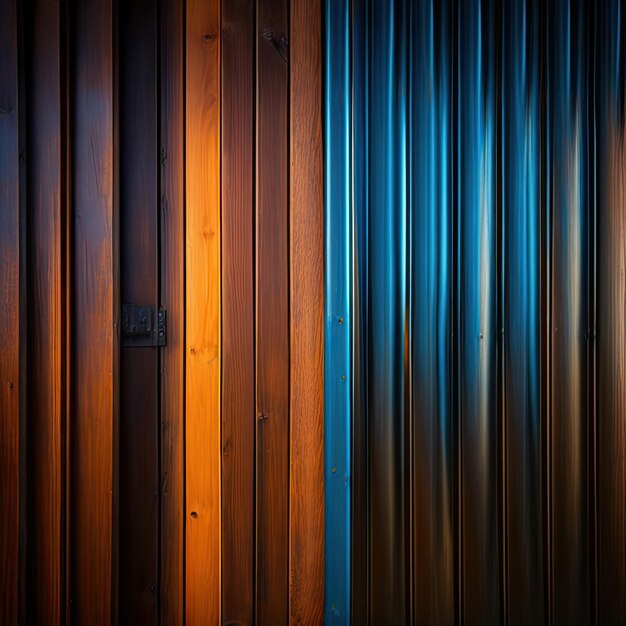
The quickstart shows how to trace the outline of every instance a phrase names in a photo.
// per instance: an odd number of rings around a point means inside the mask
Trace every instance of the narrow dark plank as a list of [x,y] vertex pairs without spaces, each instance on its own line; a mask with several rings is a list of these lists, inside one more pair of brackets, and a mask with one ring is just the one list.
[[541,322],[540,341],[540,397],[542,452],[542,525],[544,596],[544,623],[548,625],[552,612],[552,595],[551,574],[552,563],[551,538],[551,476],[550,472],[551,462],[551,293],[551,257],[549,188],[550,190],[548,137],[550,127],[548,117],[548,50],[549,46],[548,33],[547,7],[542,7],[539,13],[540,33],[540,115],[541,119],[540,128],[541,143],[540,154],[540,213],[540,318]]
[[539,67],[540,36],[538,11],[521,3],[515,6],[504,5],[503,36],[509,45],[504,46],[502,98],[503,124],[503,247],[506,252],[504,267],[505,386],[506,516],[507,589],[506,601],[509,625],[541,623],[545,612],[543,549],[542,454],[543,440],[540,398],[541,372],[540,350],[541,312],[540,306],[541,162]]
[[29,259],[28,276],[29,322],[28,361],[29,365],[28,494],[27,609],[29,623],[54,625],[61,624],[65,602],[63,512],[64,475],[62,454],[64,449],[63,436],[65,430],[65,348],[63,344],[65,315],[64,281],[65,201],[62,174],[61,95],[60,14],[59,4],[40,0],[34,0],[26,5],[25,36],[29,53],[25,70],[28,77],[28,104],[27,117],[29,165],[28,169]]
[[586,47],[584,7],[571,7],[567,1],[552,4],[549,18],[551,47],[550,68],[565,68],[550,73],[549,97],[550,141],[550,194],[552,225],[551,378],[551,500],[552,616],[554,624],[589,624],[591,620],[591,594],[590,555],[592,540],[590,535],[589,432],[587,369],[589,365],[587,348],[588,332],[588,277],[589,188],[587,176],[592,156],[587,141],[587,103],[584,84]]
[[222,1],[222,172],[221,176],[222,194],[222,440],[222,617],[223,623],[254,624],[254,459],[255,455],[254,352],[253,164],[254,146],[254,3],[250,0]]
[[616,1],[597,4],[598,28],[596,123],[597,133],[597,253],[597,424],[598,518],[598,602],[597,624],[626,624],[626,287],[624,272],[626,265],[626,155],[624,105],[626,94],[624,64],[624,38],[626,34],[626,17],[623,5]]
[[322,9],[320,0],[292,0],[290,8],[290,172],[289,222],[290,226],[290,425],[291,490],[290,495],[290,624],[323,624],[324,594],[324,225],[324,198],[322,120]]
[[256,382],[257,436],[256,495],[257,499],[256,556],[256,618],[258,624],[287,624],[289,617],[289,298],[288,255],[288,196],[289,192],[288,111],[289,82],[288,63],[288,0],[259,0],[257,7],[257,96],[256,209],[256,283],[257,359]]
[[73,54],[71,72],[72,143],[71,148],[72,186],[71,190],[73,278],[72,397],[70,428],[70,535],[71,539],[70,588],[71,618],[74,623],[104,626],[112,622],[113,534],[114,498],[114,421],[117,345],[116,333],[117,307],[115,280],[116,220],[114,205],[114,68],[113,8],[111,0],[90,0],[74,4],[71,36]]
[[159,599],[160,605],[160,625],[165,626],[177,626],[183,623],[184,607],[184,337],[185,314],[184,285],[184,103],[183,94],[184,74],[183,61],[184,39],[183,3],[161,0],[161,84],[160,114],[161,134],[160,162],[161,166],[161,302],[167,311],[168,334],[167,344],[161,351],[161,552]]
[[[324,159],[340,159],[341,165],[326,173],[326,234],[333,237],[333,245],[328,247],[325,286],[326,327],[325,332],[325,434],[326,478],[325,501],[327,525],[325,536],[326,574],[325,619],[341,625],[349,619],[355,624],[369,623],[370,544],[368,410],[369,386],[368,382],[369,298],[368,272],[369,152],[369,79],[367,62],[354,62],[351,72],[344,59],[347,54],[356,59],[368,59],[370,47],[370,13],[367,0],[349,1],[326,0],[325,55],[328,60],[325,72],[325,149],[329,155]],[[338,129],[348,122],[342,108],[352,106],[352,151],[355,176],[353,184],[354,221],[355,239],[352,251],[343,246],[340,230],[349,219],[351,208],[344,206],[342,211],[335,209],[336,203],[345,204],[345,185],[349,179],[349,167],[345,156],[351,148],[344,145],[346,134]],[[343,269],[345,262],[354,264],[355,290],[353,301],[346,306],[347,287],[342,285],[347,273]],[[343,39],[343,20],[351,20],[353,27],[351,49]],[[350,468],[351,478],[348,485],[332,472],[333,467],[340,469],[342,465]],[[346,387],[341,379],[342,371],[350,367],[352,358],[352,389]],[[338,547],[345,543],[345,535],[351,540],[349,561]],[[352,90],[328,88],[330,84],[342,83],[346,85],[352,80]],[[349,615],[342,615],[343,604],[349,605]],[[350,356],[350,338],[352,334],[354,345]],[[351,439],[351,447],[346,450],[345,442]],[[339,315],[345,318],[342,324],[337,324]],[[338,507],[333,498],[344,501]]]
[[19,404],[20,386],[19,354],[20,318],[20,226],[18,110],[18,33],[17,2],[9,0],[0,6],[0,63],[3,69],[0,73],[0,556],[0,621],[8,626],[12,626],[18,623],[18,550],[20,477],[19,472],[20,438]]
[[[119,79],[120,247],[121,303],[153,306],[158,304],[158,230],[157,133],[156,0],[134,0],[119,4]],[[158,412],[158,348],[122,348],[120,356],[120,406],[119,467],[120,471],[119,606],[121,624],[157,624],[159,481],[158,465],[159,451]]]

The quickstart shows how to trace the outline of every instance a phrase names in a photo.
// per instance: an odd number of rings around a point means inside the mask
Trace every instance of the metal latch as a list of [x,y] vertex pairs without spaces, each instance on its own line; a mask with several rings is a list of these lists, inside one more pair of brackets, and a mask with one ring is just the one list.
[[124,304],[122,307],[122,318],[121,341],[123,347],[145,347],[162,346],[166,345],[166,310],[162,307],[139,306]]

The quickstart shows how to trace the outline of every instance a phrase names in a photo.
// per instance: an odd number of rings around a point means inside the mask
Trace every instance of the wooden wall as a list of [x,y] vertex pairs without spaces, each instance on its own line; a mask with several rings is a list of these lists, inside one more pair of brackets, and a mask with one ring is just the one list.
[[[321,624],[324,589],[323,392],[323,180],[321,109],[322,11],[320,2],[305,0],[83,0],[4,0],[0,5],[0,299],[0,623],[11,624]],[[121,341],[121,306],[126,303],[166,307],[168,323],[167,346],[129,349]]]

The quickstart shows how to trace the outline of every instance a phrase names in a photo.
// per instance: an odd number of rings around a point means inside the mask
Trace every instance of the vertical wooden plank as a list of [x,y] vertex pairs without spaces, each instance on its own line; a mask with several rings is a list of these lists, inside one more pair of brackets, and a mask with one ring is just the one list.
[[259,0],[257,5],[256,166],[256,339],[257,359],[256,382],[257,435],[256,484],[257,519],[256,572],[256,617],[258,625],[288,623],[289,575],[289,320],[288,233],[288,96],[289,81],[288,46],[288,0]]
[[250,0],[227,0],[222,2],[222,260],[222,526],[223,623],[254,624],[254,472],[255,442],[254,349],[254,203],[253,199],[254,113],[254,2]]
[[161,524],[160,538],[161,552],[159,597],[160,607],[160,622],[162,626],[178,626],[184,622],[184,460],[184,425],[185,301],[184,278],[185,256],[184,207],[184,69],[183,65],[184,37],[183,3],[161,0],[160,112],[161,138],[160,155],[161,183],[161,292],[162,304],[167,310],[168,337],[167,344],[161,351]]
[[60,20],[59,3],[34,0],[26,8],[26,24],[28,93],[27,116],[29,165],[27,174],[29,227],[28,308],[29,338],[28,342],[29,388],[28,470],[29,474],[28,505],[27,602],[28,620],[34,623],[61,624],[64,606],[64,538],[62,524],[64,481],[62,456],[64,448],[63,437],[65,430],[65,348],[63,344],[65,319],[64,278],[64,258],[65,224],[61,129]]
[[189,0],[187,4],[186,109],[186,324],[186,618],[188,626],[217,624],[220,620],[221,536],[220,507],[220,171],[220,0]]
[[116,239],[116,221],[114,179],[114,40],[112,0],[89,0],[75,4],[72,25],[72,45],[71,132],[73,283],[73,333],[72,360],[73,388],[70,427],[72,457],[70,461],[71,533],[70,595],[71,618],[74,623],[103,626],[112,622],[114,561],[112,555],[114,503],[114,430],[117,356]]
[[324,216],[323,191],[322,94],[322,9],[320,0],[292,0],[290,14],[290,186],[289,209],[290,239],[290,478],[290,624],[323,624],[324,590]]
[[[119,105],[120,274],[121,301],[125,304],[153,306],[158,305],[158,250],[157,111],[156,0],[130,0],[119,5]],[[158,351],[156,347],[122,347],[120,357],[120,408],[119,465],[120,471],[119,566],[119,619],[122,624],[157,624],[159,506]]]
[[18,550],[20,477],[19,473],[20,439],[19,400],[20,391],[19,360],[20,312],[20,224],[18,102],[18,22],[16,1],[8,0],[0,5],[0,63],[3,69],[0,73],[0,621],[8,626],[18,623]]

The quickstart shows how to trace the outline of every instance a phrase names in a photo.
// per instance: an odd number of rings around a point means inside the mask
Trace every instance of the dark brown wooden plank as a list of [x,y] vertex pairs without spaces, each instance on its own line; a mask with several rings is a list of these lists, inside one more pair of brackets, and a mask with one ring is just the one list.
[[[157,100],[157,25],[156,0],[133,0],[119,4],[119,85],[120,243],[121,303],[150,306],[158,305],[158,261]],[[158,390],[158,348],[122,347],[120,358],[120,412],[119,461],[120,477],[119,600],[120,620],[122,624],[156,624],[158,616],[159,473]]]
[[28,80],[27,128],[28,132],[27,152],[29,156],[28,175],[29,254],[28,283],[29,367],[28,490],[27,613],[29,623],[57,625],[63,621],[65,605],[63,505],[65,479],[63,471],[65,420],[65,299],[64,295],[65,187],[62,183],[63,166],[62,159],[61,111],[63,104],[61,97],[60,14],[59,4],[40,0],[27,3],[25,25],[28,56],[25,69]]
[[114,276],[116,265],[116,229],[114,175],[114,47],[113,10],[112,0],[88,0],[74,5],[71,33],[72,56],[71,75],[71,162],[73,327],[72,348],[72,401],[70,425],[70,539],[70,611],[72,623],[102,626],[111,624],[114,608],[112,595],[114,567],[112,556],[114,535],[114,438],[117,343],[116,334],[118,307]]
[[0,621],[8,626],[18,623],[18,550],[20,478],[19,473],[20,433],[19,406],[20,384],[19,368],[20,302],[20,224],[18,108],[18,33],[17,2],[10,0],[0,5],[0,132],[0,564]]
[[324,589],[324,325],[324,233],[322,107],[322,8],[319,0],[291,0],[290,17],[290,197],[290,377],[290,459],[290,623],[311,625],[323,623]]
[[227,0],[222,2],[222,150],[221,155],[222,213],[222,538],[222,623],[254,624],[254,469],[255,445],[254,330],[253,185],[254,125],[254,3],[250,0]]
[[289,314],[288,236],[288,122],[289,73],[288,68],[288,0],[259,0],[257,5],[256,166],[256,337],[257,359],[256,382],[257,428],[256,489],[257,506],[256,587],[256,618],[258,624],[287,624],[289,617]]
[[160,621],[163,626],[177,626],[183,623],[184,591],[184,317],[184,175],[183,24],[183,3],[161,0],[161,112],[161,148],[160,153],[161,175],[161,288],[162,305],[167,309],[168,336],[167,344],[161,351],[161,526]]
[[220,238],[220,4],[219,0],[188,0],[186,13],[186,322],[186,622],[188,626],[214,626],[220,622],[221,597],[220,430],[220,393],[221,357],[220,324]]

